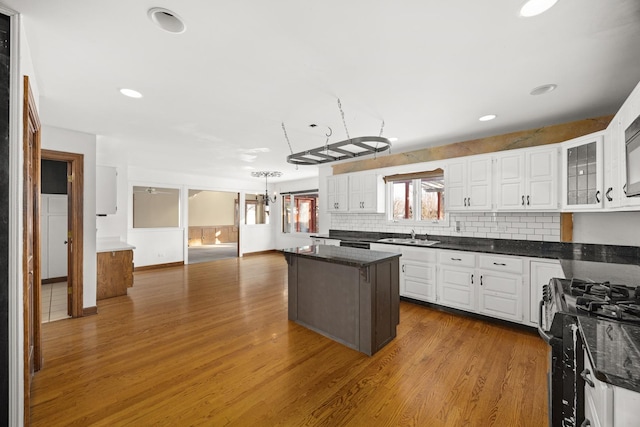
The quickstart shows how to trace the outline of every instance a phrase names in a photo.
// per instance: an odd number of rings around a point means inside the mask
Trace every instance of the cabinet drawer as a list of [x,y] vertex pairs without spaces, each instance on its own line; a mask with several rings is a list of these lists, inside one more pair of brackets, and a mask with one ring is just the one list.
[[475,254],[470,252],[452,251],[447,251],[443,250],[438,253],[438,260],[439,264],[450,265],[475,268]]
[[403,259],[413,260],[427,262],[436,262],[437,257],[436,255],[437,251],[435,249],[421,248],[412,248],[402,247],[402,253]]
[[516,274],[523,274],[523,260],[519,258],[502,256],[486,255],[479,255],[479,264],[480,268],[489,270],[500,271]]

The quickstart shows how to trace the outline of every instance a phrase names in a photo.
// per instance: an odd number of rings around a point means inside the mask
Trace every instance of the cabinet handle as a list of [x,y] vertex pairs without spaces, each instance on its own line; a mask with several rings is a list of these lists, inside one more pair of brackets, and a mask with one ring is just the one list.
[[608,188],[606,193],[605,194],[606,197],[609,202],[613,201],[613,199],[614,198],[610,197],[610,194],[613,189],[611,186],[610,188]]
[[580,375],[584,380],[590,387],[595,388],[595,385],[593,381],[589,378],[587,377],[591,374],[590,373],[589,369],[585,368],[581,373]]
[[474,274],[471,274],[471,283],[473,286],[474,280]]
[[581,422],[581,427],[587,427],[591,426],[591,423],[589,419],[587,418],[586,417],[582,423]]
[[471,205],[470,198],[471,197],[467,198],[468,205],[470,208]]
[[480,281],[480,285],[483,286],[483,277],[481,274]]
[[506,264],[504,263],[500,263],[494,262],[493,264],[497,266],[506,266]]
[[464,198],[463,201],[464,206],[466,207],[467,205],[467,198]]
[[530,197],[531,196],[527,195],[527,204],[529,207],[530,203]]
[[404,274],[405,270],[405,265],[403,265],[402,267],[402,271]]
[[457,258],[451,258],[452,261],[460,261],[463,259]]
[[523,194],[522,199],[522,206],[526,205],[525,204],[524,197],[525,197]]
[[600,203],[600,197],[599,199],[600,190],[598,190],[595,195],[596,203]]

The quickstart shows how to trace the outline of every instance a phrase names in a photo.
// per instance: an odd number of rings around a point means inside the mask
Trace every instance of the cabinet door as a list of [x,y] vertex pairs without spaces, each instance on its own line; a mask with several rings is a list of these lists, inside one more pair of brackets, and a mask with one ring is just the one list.
[[503,154],[497,157],[496,176],[497,174],[497,208],[500,210],[507,210],[512,211],[525,209],[525,161],[523,153],[514,153],[510,154]]
[[479,312],[490,316],[518,322],[522,322],[522,299],[523,295],[522,288],[522,276],[506,274],[485,270],[479,270],[479,301],[478,310]]
[[557,148],[526,152],[526,166],[527,174],[525,200],[527,209],[557,209],[558,178],[557,163]]
[[402,284],[403,296],[405,296],[423,301],[432,302],[436,302],[436,264],[424,263],[407,260],[403,260],[401,264],[402,278]]
[[621,173],[624,169],[624,164],[620,158],[621,146],[625,144],[621,137],[620,130],[620,119],[617,114],[609,125],[603,138],[604,168],[604,195],[603,200],[605,209],[613,209],[619,207],[623,196],[622,187],[622,177]]
[[349,194],[349,198],[348,202],[350,211],[362,211],[364,208],[363,204],[365,183],[365,179],[364,175],[351,175],[348,180]]
[[542,289],[544,285],[548,284],[551,278],[564,278],[564,273],[561,266],[558,261],[530,261],[530,276],[529,280],[530,288],[530,309],[529,322],[533,325],[538,325],[539,309],[539,304],[542,298]]
[[465,185],[466,181],[466,161],[457,161],[455,162],[448,163],[445,169],[445,186],[446,196],[445,201],[447,211],[467,211],[466,199],[467,198]]
[[479,211],[492,210],[492,205],[491,194],[492,160],[489,156],[482,158],[471,158],[468,162],[468,168],[469,172],[467,180],[468,189],[467,194],[467,200],[468,210]]
[[475,278],[473,268],[456,267],[447,265],[441,265],[439,271],[437,286],[438,290],[437,297],[438,303],[443,305],[470,311],[475,311],[475,286],[474,282]]
[[599,132],[562,143],[562,205],[565,210],[595,209],[604,207],[603,182],[603,132]]
[[326,210],[330,212],[346,212],[348,208],[348,177],[345,175],[327,176],[327,202]]

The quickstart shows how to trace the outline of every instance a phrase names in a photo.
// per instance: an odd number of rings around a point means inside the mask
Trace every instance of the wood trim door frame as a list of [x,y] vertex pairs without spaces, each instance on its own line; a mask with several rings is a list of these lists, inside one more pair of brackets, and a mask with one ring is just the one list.
[[64,152],[42,149],[41,154],[41,159],[67,162],[68,226],[68,258],[67,280],[69,295],[68,311],[70,316],[74,318],[84,316],[83,303],[83,226],[84,160],[84,154]]
[[23,123],[23,203],[22,211],[23,219],[23,258],[22,262],[23,274],[23,307],[24,367],[23,371],[24,391],[24,424],[29,426],[30,418],[30,389],[32,375],[42,367],[41,336],[41,275],[40,268],[41,264],[40,255],[40,160],[41,126],[34,98],[30,86],[28,76],[24,76]]

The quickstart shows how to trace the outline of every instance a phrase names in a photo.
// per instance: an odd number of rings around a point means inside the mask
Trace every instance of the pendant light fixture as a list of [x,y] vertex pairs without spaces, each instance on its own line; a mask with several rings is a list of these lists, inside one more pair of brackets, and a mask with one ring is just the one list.
[[269,207],[269,203],[274,203],[277,201],[277,197],[274,192],[274,195],[272,199],[268,193],[268,177],[278,177],[282,176],[282,172],[276,171],[256,171],[250,173],[254,177],[260,177],[258,178],[265,177],[265,195],[264,193],[265,206]]

